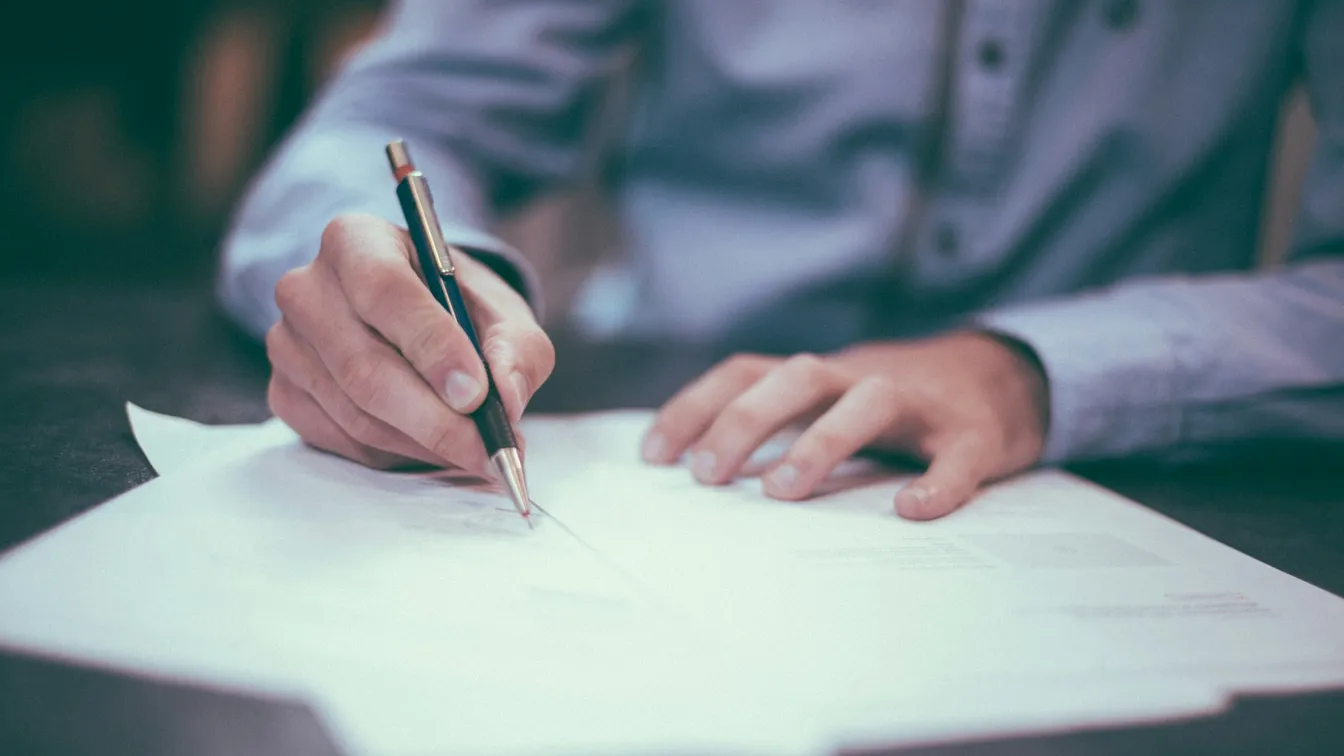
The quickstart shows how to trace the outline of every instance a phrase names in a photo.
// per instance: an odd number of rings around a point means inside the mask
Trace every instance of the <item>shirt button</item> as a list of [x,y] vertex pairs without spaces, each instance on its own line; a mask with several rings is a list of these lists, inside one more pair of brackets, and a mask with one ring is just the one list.
[[959,245],[958,233],[955,227],[950,223],[943,223],[936,228],[934,243],[935,241],[935,247],[939,255],[944,258],[951,258],[957,253]]
[[1133,26],[1137,20],[1139,13],[1139,7],[1138,0],[1107,0],[1103,7],[1103,14],[1106,25],[1114,31],[1123,31]]
[[977,59],[982,68],[988,71],[996,71],[1002,68],[1005,60],[1005,52],[1001,42],[992,38],[981,41],[977,49]]

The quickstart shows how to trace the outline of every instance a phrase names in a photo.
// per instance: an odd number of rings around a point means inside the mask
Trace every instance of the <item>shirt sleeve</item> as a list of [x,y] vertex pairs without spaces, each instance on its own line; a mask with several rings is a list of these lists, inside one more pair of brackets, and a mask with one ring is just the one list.
[[382,34],[350,62],[321,95],[250,186],[223,243],[216,292],[226,312],[247,331],[259,337],[280,318],[272,295],[282,274],[315,258],[323,227],[337,214],[362,211],[405,225],[383,149],[388,142],[404,137],[418,166],[429,180],[447,241],[466,248],[525,293],[537,309],[539,288],[523,256],[490,233],[497,214],[576,174],[585,155],[584,132],[635,27],[634,0],[402,0],[389,9]]
[[1050,425],[1042,458],[1046,463],[1141,454],[1192,456],[1257,441],[1344,440],[1344,2],[1319,2],[1303,27],[1302,52],[1319,136],[1306,180],[1290,263],[1281,269],[1251,274],[1161,278],[1129,282],[1080,296],[998,310],[978,317],[978,326],[1018,339],[1035,350],[1050,383]]

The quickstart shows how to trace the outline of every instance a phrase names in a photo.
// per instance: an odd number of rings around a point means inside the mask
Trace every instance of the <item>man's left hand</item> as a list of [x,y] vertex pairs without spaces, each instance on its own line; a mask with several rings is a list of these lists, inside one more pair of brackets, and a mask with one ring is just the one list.
[[1048,420],[1048,394],[1045,375],[1029,351],[987,334],[966,331],[923,341],[867,343],[830,356],[799,355],[787,358],[739,354],[719,364],[664,405],[644,441],[643,456],[650,463],[671,464],[689,450],[692,475],[701,483],[718,485],[734,480],[753,453],[780,430],[795,424],[806,426],[787,452],[763,474],[765,494],[788,501],[805,498],[843,461],[863,449],[910,454],[928,463],[927,472],[897,493],[894,507],[904,518],[931,519],[946,515],[967,501],[983,483],[1023,470],[1035,463],[1041,452]]

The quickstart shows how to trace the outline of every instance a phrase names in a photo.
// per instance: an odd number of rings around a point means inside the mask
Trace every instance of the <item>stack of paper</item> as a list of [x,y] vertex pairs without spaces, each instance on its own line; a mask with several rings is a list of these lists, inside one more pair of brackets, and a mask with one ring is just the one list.
[[0,559],[0,643],[23,650],[137,671],[302,697],[315,707],[351,753],[825,752],[830,749],[1165,717],[1216,710],[1233,691],[1344,685],[1344,602],[1114,495],[1063,473],[1043,471],[991,489],[970,506],[936,523],[907,523],[891,513],[892,495],[904,482],[853,464],[829,495],[797,505],[766,500],[754,478],[714,490],[695,485],[684,470],[645,467],[635,455],[649,416],[639,412],[526,420],[532,493],[546,512],[531,533],[497,490],[441,475],[377,473],[307,448],[279,423],[222,430],[133,410],[136,435],[161,477],[56,529]]

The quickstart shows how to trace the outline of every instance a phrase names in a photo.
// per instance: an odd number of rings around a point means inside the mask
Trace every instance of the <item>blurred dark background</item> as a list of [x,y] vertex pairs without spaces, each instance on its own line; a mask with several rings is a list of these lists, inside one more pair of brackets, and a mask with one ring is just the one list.
[[[214,271],[217,241],[234,203],[270,149],[345,59],[374,33],[387,0],[125,0],[121,2],[9,0],[0,21],[0,280],[77,276],[100,281],[206,280]],[[530,257],[545,285],[550,323],[561,319],[596,267],[619,256],[616,231],[603,207],[593,177],[580,178],[577,190],[543,200],[497,230]],[[1288,240],[1301,180],[1314,136],[1306,100],[1299,92],[1285,101],[1270,193],[1266,197],[1262,247],[1267,263],[1279,258]],[[611,129],[619,128],[622,97],[619,80],[591,143],[599,154]]]
[[146,0],[50,2],[26,0],[7,4],[0,27],[0,275],[7,277],[91,275],[103,280],[209,276],[213,270],[217,237],[249,176],[324,81],[375,28],[382,0]]

